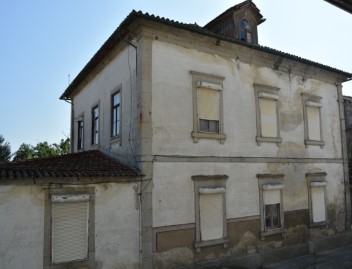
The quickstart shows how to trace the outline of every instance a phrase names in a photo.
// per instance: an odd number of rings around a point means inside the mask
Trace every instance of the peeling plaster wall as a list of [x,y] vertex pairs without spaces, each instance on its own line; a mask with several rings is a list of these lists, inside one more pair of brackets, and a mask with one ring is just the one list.
[[[341,158],[341,138],[339,124],[339,115],[336,86],[305,77],[300,77],[269,68],[243,62],[239,59],[224,58],[215,54],[205,53],[195,49],[187,48],[157,41],[153,41],[153,104],[161,104],[153,106],[153,154],[160,155],[215,156],[241,156],[274,157],[333,158]],[[194,143],[191,137],[193,124],[192,85],[190,71],[194,71],[226,77],[223,83],[224,131],[227,137],[223,146],[216,140],[200,139],[198,143]],[[256,118],[255,99],[253,83],[262,84],[279,88],[279,96],[280,130],[283,141],[282,147],[277,147],[275,143],[264,143],[258,148],[255,138],[256,134]],[[304,133],[303,110],[301,93],[308,93],[322,97],[322,123],[323,139],[325,143],[324,149],[314,146],[305,148],[304,141]],[[166,109],[160,109],[161,105]]]
[[228,219],[245,217],[259,215],[259,191],[257,174],[274,173],[283,173],[285,176],[283,197],[284,211],[291,211],[304,209],[308,209],[308,197],[307,182],[305,177],[305,173],[310,172],[327,172],[326,179],[328,183],[327,190],[327,203],[328,207],[331,211],[329,217],[332,222],[332,226],[342,230],[344,223],[344,216],[343,211],[344,205],[343,182],[343,171],[341,165],[337,164],[319,164],[315,163],[307,164],[280,164],[274,163],[270,164],[258,163],[196,163],[188,162],[166,163],[156,162],[154,166],[153,178],[154,182],[153,207],[154,205],[153,215],[154,227],[158,227],[194,223],[195,219],[194,196],[194,181],[190,178],[194,175],[213,175],[222,174],[230,176],[226,182],[226,213]]
[[[98,269],[106,269],[139,268],[139,207],[135,189],[137,185],[134,183],[107,183],[95,185],[65,185],[61,186],[64,192],[65,187],[71,188],[95,188],[95,197],[94,201],[95,207],[95,268]],[[51,225],[45,222],[44,218],[45,204],[44,186],[8,186],[0,185],[0,268],[13,269],[23,268],[34,269],[38,269],[43,268],[44,235],[45,225]]]

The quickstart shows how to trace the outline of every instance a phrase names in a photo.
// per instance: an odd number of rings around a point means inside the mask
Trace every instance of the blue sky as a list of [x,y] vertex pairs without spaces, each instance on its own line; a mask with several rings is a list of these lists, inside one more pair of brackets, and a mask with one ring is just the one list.
[[[21,143],[34,144],[44,141],[51,143],[58,142],[70,133],[70,105],[58,99],[69,84],[68,74],[71,82],[79,72],[126,16],[134,9],[187,23],[196,23],[202,26],[225,10],[242,1],[216,0],[169,1],[151,0],[147,1],[135,0],[124,1],[118,0],[103,0],[99,1],[83,0],[63,0],[57,1],[37,0],[33,1],[21,0],[1,0],[0,5],[0,32],[1,36],[0,47],[0,86],[1,96],[0,115],[0,132],[11,145],[12,152],[16,151]],[[352,14],[347,13],[321,0],[297,0],[293,1],[273,0],[259,0],[254,1],[266,20],[259,28],[259,44],[264,45],[346,71],[352,72],[352,37],[350,33],[352,26]],[[352,82],[344,83],[344,95],[352,95]]]

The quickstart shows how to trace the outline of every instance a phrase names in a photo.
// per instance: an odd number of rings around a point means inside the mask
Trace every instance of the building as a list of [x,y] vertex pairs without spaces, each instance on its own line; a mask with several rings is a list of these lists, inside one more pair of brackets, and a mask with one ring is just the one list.
[[[343,113],[342,83],[352,77],[350,73],[259,45],[257,27],[265,19],[252,1],[246,1],[227,10],[203,27],[193,24],[185,24],[136,11],[132,11],[70,84],[60,98],[72,103],[71,132],[72,150],[76,154],[98,150],[140,171],[134,175],[141,187],[135,187],[141,199],[139,224],[140,238],[139,266],[143,268],[198,268],[221,264],[234,264],[255,268],[266,263],[352,242],[352,237],[348,232],[351,228],[351,214],[344,118]],[[132,210],[132,197],[132,184],[125,195],[115,199],[130,199],[119,217],[123,220]],[[95,264],[95,268],[111,268],[106,264]],[[131,246],[128,239],[119,244]],[[51,255],[51,268],[57,268]],[[125,268],[116,261],[115,268]],[[105,210],[103,205],[94,211]],[[86,268],[94,268],[92,261]],[[74,267],[75,261],[66,261]],[[136,235],[130,233],[132,242]]]

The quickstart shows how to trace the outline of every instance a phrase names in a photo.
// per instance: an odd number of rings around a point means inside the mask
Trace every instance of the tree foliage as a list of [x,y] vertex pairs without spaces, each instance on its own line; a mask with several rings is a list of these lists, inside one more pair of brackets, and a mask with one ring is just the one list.
[[0,161],[9,161],[11,157],[11,148],[9,142],[5,142],[5,138],[1,135],[0,136]]
[[66,154],[70,152],[70,140],[71,139],[67,138],[65,139],[61,139],[60,143],[58,144],[55,143],[51,144],[45,141],[46,142],[40,142],[35,146],[30,145],[24,143],[20,145],[19,149],[15,152],[14,157],[14,161],[31,159],[36,158],[50,157],[53,156],[62,155]]

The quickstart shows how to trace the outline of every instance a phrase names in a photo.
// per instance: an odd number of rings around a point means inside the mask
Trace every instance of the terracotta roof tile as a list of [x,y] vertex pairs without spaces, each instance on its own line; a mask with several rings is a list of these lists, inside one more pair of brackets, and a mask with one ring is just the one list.
[[65,178],[70,177],[84,176],[89,177],[136,177],[140,175],[136,170],[101,152],[96,150],[87,151],[46,158],[41,158],[22,161],[6,162],[0,162],[0,179],[38,178],[55,177],[61,177]]

